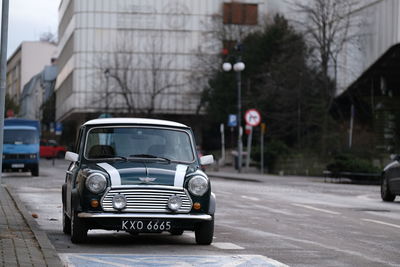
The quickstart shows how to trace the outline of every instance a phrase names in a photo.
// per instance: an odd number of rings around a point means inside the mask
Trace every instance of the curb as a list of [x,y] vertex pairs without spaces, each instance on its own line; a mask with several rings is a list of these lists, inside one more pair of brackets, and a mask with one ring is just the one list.
[[205,173],[211,177],[226,179],[230,180],[234,180],[252,182],[263,182],[264,180],[262,176],[260,175],[259,175],[256,177],[251,177],[247,176],[247,177],[242,174],[230,173],[223,173],[210,171]]
[[54,267],[64,266],[63,262],[60,259],[54,247],[51,243],[46,233],[42,230],[40,228],[37,222],[33,218],[17,195],[12,189],[5,185],[4,187],[22,215],[25,221],[28,225],[32,231],[40,247],[43,254],[44,259],[48,266],[56,266]]

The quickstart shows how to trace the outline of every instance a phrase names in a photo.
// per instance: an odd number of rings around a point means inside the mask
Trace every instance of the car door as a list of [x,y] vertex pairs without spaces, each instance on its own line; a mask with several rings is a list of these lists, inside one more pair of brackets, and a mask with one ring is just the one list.
[[[66,187],[66,194],[65,205],[66,211],[69,216],[71,215],[72,207],[72,191],[75,187],[75,183],[77,174],[79,170],[80,164],[80,160],[79,158],[77,162],[72,162],[66,172],[66,177],[65,181]],[[81,128],[78,136],[75,148],[75,153],[76,153],[80,154],[81,148],[82,139],[84,128]]]

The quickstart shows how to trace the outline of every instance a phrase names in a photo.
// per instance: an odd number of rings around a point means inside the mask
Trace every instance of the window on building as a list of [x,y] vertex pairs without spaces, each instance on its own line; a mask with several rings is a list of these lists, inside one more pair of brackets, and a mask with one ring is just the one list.
[[258,5],[256,4],[234,3],[224,3],[223,10],[223,23],[226,24],[252,25],[256,25],[258,21]]

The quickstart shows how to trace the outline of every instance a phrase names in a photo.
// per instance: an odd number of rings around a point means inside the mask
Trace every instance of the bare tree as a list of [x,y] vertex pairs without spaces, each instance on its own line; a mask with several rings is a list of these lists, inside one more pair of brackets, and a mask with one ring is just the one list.
[[359,30],[360,28],[359,18],[357,15],[357,10],[361,3],[357,0],[310,0],[306,1],[298,0],[292,0],[297,11],[305,17],[297,21],[304,29],[316,64],[322,74],[323,94],[321,101],[325,111],[323,115],[322,134],[322,151],[326,153],[329,131],[329,112],[332,106],[337,90],[338,79],[337,74],[340,56],[345,53],[344,48],[353,42],[357,41],[360,34]]
[[110,101],[115,105],[118,100],[122,100],[123,104],[122,110],[126,110],[127,114],[144,114],[151,117],[156,110],[161,108],[166,94],[169,89],[174,88],[178,88],[184,85],[184,81],[180,80],[176,71],[172,68],[173,62],[172,56],[162,52],[162,36],[156,35],[152,35],[144,39],[143,47],[145,47],[145,52],[134,51],[133,46],[132,39],[126,38],[118,42],[113,52],[108,54],[101,59],[98,67],[100,75],[106,74],[105,90],[103,90],[103,97],[101,101]]
[[[247,36],[251,33],[261,29],[262,25],[225,24],[223,22],[223,16],[220,14],[214,14],[206,21],[202,21],[202,27],[208,30],[203,33],[200,44],[195,52],[195,59],[193,63],[193,69],[198,70],[191,73],[190,80],[193,87],[197,92],[202,92],[208,88],[208,82],[213,76],[217,72],[221,70],[221,59],[220,55],[222,54],[224,46],[230,46],[231,50],[233,50],[235,45],[239,44]],[[205,103],[201,100],[197,109],[198,114]],[[231,60],[234,58],[227,58],[227,60]],[[233,57],[232,52],[230,57]]]
[[39,40],[43,42],[48,42],[53,44],[57,44],[57,38],[56,34],[53,33],[49,31],[50,32],[44,32],[40,34]]
[[357,9],[360,5],[359,0],[310,0],[305,2],[300,0],[295,0],[295,5],[298,11],[305,15],[305,19],[298,21],[304,28],[309,40],[309,47],[313,50],[317,64],[319,65],[322,73],[326,78],[326,80],[333,79],[336,85],[325,88],[326,94],[329,100],[329,107],[336,93],[338,58],[343,51],[345,46],[350,43],[357,40],[359,34],[359,19],[356,14]]

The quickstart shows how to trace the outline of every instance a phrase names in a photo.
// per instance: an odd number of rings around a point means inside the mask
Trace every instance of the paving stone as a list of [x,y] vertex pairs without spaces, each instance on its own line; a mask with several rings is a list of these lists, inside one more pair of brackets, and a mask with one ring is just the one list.
[[0,266],[48,266],[38,243],[32,231],[10,196],[3,186],[0,186]]

